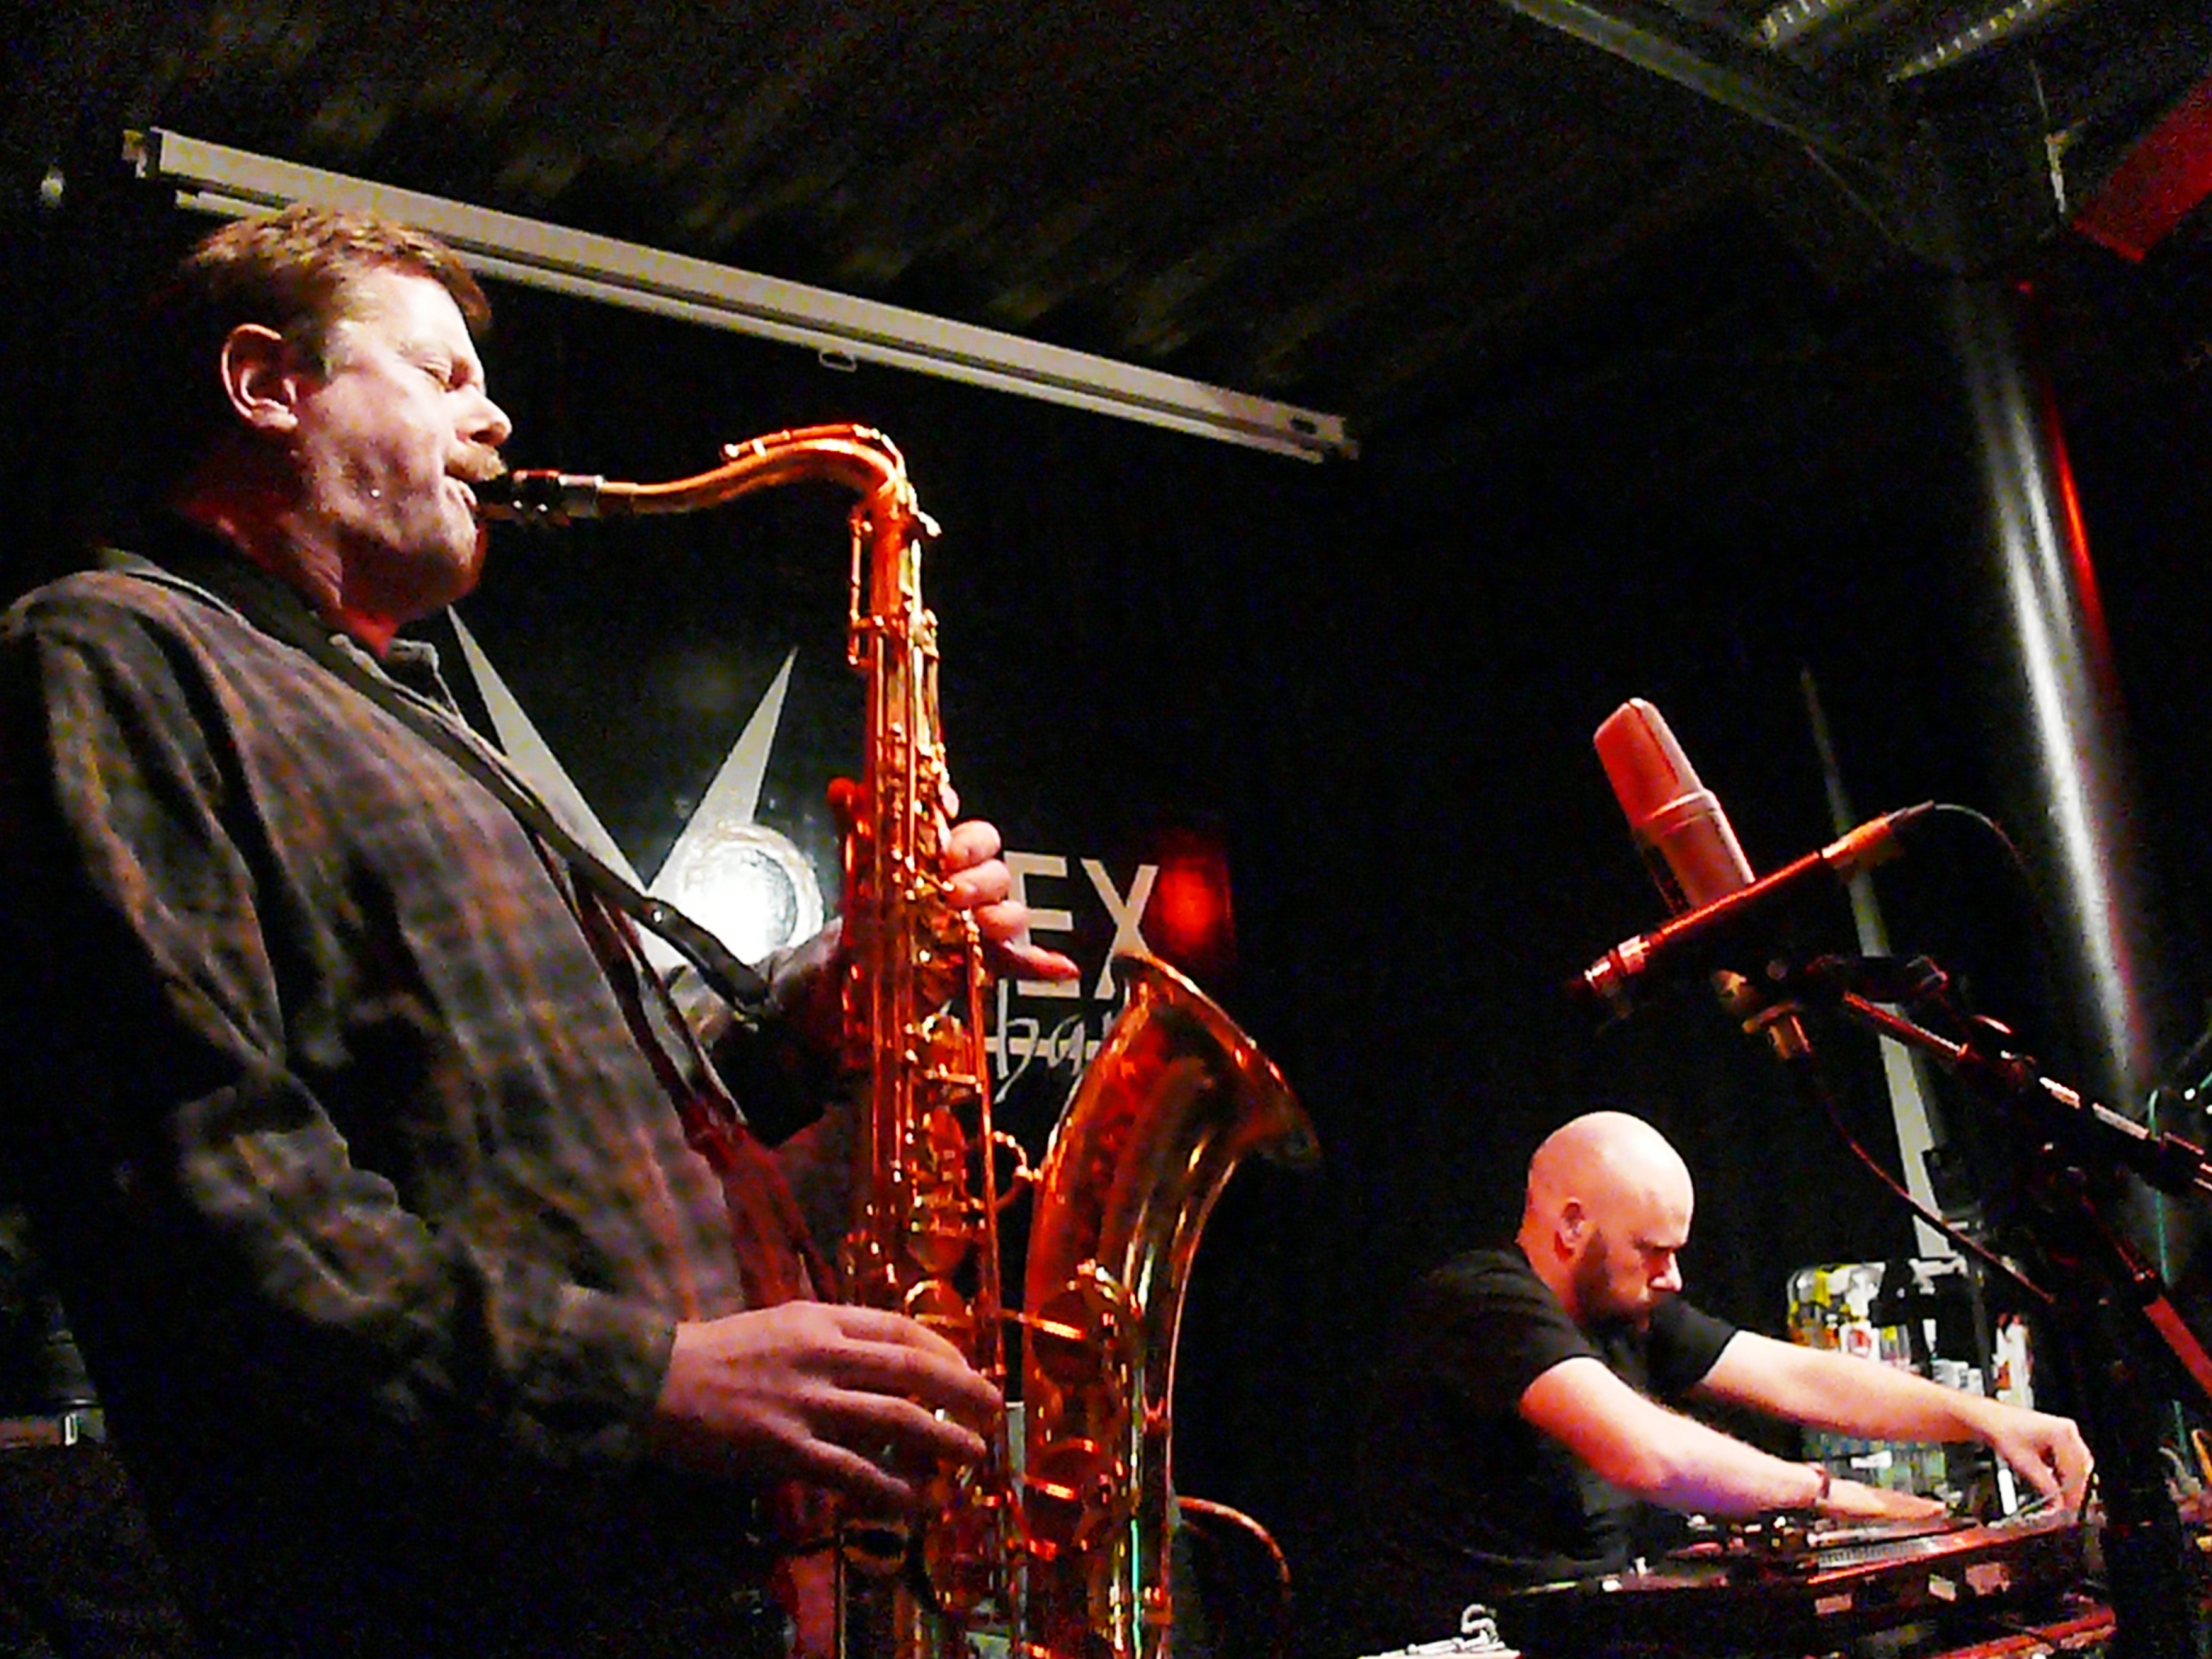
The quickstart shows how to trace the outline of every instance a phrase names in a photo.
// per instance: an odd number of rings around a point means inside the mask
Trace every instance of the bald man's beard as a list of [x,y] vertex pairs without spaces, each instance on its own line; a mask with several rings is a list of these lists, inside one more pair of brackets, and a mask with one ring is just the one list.
[[1589,1327],[1626,1325],[1639,1331],[1649,1328],[1651,1310],[1646,1306],[1623,1306],[1613,1293],[1607,1266],[1610,1257],[1609,1242],[1602,1228],[1593,1226],[1585,1248],[1572,1268],[1571,1281],[1577,1305]]

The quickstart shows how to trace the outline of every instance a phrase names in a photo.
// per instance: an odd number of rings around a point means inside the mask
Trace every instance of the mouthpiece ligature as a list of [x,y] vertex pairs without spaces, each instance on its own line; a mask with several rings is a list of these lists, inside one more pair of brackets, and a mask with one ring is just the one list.
[[599,475],[574,475],[544,469],[512,470],[471,486],[479,518],[554,528],[578,520],[601,518],[605,480]]

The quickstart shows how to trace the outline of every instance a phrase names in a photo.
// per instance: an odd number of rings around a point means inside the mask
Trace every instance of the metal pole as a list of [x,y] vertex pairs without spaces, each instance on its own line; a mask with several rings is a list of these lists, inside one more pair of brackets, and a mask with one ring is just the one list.
[[1987,574],[2002,600],[1991,708],[2016,798],[2005,804],[2008,828],[2022,846],[2052,914],[2046,917],[2057,949],[2054,967],[2088,1091],[2131,1111],[2140,1108],[2156,1068],[2153,1023],[2146,1008],[2147,929],[2131,873],[2136,849],[2128,831],[2131,802],[2110,646],[2055,406],[2031,360],[2015,289],[1999,282],[1960,276],[1947,283],[1945,318],[1967,403],[1985,511]]
[[[1948,283],[1944,312],[1970,416],[1986,513],[1986,573],[2002,605],[1990,707],[2014,795],[2005,817],[2036,878],[2054,947],[2052,969],[2087,1092],[2139,1118],[2157,1063],[2148,1010],[2149,930],[2132,874],[2131,798],[2111,648],[2054,400],[2034,367],[2016,290],[1996,282],[1960,276]],[[2117,1326],[2118,1291],[2078,1301],[2067,1322],[2085,1431],[2100,1459],[2108,1510],[2104,1542],[2120,1659],[2202,1659],[2207,1632],[2189,1602],[2179,1530],[2165,1493],[2145,1373]],[[2165,1233],[2159,1201],[2150,1194],[2150,1229]]]

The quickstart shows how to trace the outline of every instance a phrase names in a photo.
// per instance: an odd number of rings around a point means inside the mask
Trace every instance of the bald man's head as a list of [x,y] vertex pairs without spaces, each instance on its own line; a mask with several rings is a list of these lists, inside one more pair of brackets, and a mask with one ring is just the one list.
[[1676,1255],[1688,1239],[1694,1193],[1688,1170],[1669,1143],[1651,1125],[1626,1114],[1608,1111],[1587,1114],[1557,1129],[1539,1148],[1531,1162],[1519,1241],[1539,1274],[1560,1298],[1571,1316],[1585,1327],[1620,1320],[1644,1326],[1661,1297],[1682,1288]]

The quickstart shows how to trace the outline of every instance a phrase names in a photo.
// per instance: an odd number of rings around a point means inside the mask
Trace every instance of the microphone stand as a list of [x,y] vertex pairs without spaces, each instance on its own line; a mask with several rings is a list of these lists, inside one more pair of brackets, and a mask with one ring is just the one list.
[[[2144,1391],[2158,1385],[2142,1358],[2143,1334],[2152,1333],[2211,1405],[2212,1358],[2173,1307],[2158,1272],[2106,1218],[2124,1168],[2169,1194],[2212,1196],[2212,1161],[2190,1142],[2148,1130],[2040,1074],[2033,1058],[2015,1050],[2003,1025],[1960,1007],[1947,973],[1925,957],[1899,964],[1825,957],[1796,969],[1784,964],[1769,971],[1782,998],[1822,1008],[1928,1054],[1991,1107],[2012,1139],[2027,1203],[2021,1216],[2046,1267],[2054,1318],[2081,1393],[2085,1436],[2096,1458],[2107,1589],[2116,1621],[2115,1659],[2204,1659],[2202,1603]],[[1786,1066],[1795,1084],[1825,1102],[1825,1082],[1808,1048]],[[1884,1005],[1931,1006],[1961,1037],[1954,1040]]]

